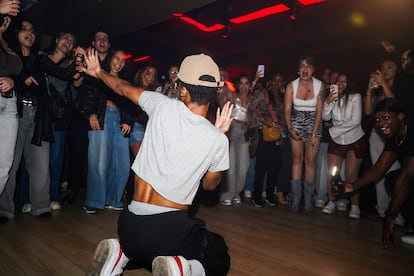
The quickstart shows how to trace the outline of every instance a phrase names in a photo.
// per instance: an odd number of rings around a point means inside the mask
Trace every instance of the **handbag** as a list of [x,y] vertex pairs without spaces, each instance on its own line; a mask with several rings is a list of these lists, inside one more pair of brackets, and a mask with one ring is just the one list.
[[272,126],[270,127],[266,126],[262,126],[262,128],[263,140],[266,142],[274,142],[279,140],[281,136],[281,130],[276,116],[274,112],[273,108],[271,104],[269,104],[269,110],[271,114],[273,121]]

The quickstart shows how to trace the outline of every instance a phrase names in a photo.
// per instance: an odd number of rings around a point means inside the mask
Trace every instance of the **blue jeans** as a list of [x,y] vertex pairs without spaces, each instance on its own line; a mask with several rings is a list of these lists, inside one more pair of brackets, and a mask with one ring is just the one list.
[[12,165],[14,154],[17,137],[18,129],[18,117],[16,101],[16,97],[10,98],[5,98],[0,96],[0,162],[0,196],[4,189],[9,176],[9,171]]
[[106,110],[104,124],[104,129],[99,131],[90,130],[88,133],[89,140],[88,157],[88,166],[87,187],[86,200],[85,204],[89,207],[102,209],[106,205],[110,205],[114,207],[123,207],[122,199],[123,193],[129,176],[130,166],[129,143],[128,138],[122,135],[120,127],[120,116],[119,109],[112,107],[107,107]]
[[[49,164],[50,172],[50,201],[60,201],[60,192],[61,180],[63,164],[67,132],[66,130],[62,131],[53,131],[55,141],[50,145],[50,166]],[[54,124],[53,127],[54,129]]]

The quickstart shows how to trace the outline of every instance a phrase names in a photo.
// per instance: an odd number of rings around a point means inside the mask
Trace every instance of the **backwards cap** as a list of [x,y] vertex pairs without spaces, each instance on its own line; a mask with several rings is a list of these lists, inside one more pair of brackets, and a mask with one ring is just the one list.
[[[178,78],[182,81],[188,84],[192,85],[196,85],[208,87],[216,87],[223,86],[223,84],[220,80],[220,76],[219,69],[217,65],[209,55],[202,54],[187,56],[182,62],[179,69]],[[209,76],[215,80],[213,81],[202,80],[202,76]]]

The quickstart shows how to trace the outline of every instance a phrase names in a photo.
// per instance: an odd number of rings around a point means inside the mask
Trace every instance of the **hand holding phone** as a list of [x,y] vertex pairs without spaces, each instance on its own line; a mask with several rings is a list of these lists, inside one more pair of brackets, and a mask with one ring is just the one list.
[[331,94],[333,99],[336,101],[338,99],[339,89],[337,84],[331,84],[330,87],[330,94]]

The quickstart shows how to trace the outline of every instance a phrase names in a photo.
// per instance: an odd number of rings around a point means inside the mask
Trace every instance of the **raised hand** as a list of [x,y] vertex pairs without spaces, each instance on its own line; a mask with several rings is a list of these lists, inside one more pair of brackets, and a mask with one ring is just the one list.
[[0,0],[0,13],[3,14],[8,14],[14,16],[16,16],[20,9],[20,4],[21,4],[19,0]]
[[229,102],[226,102],[222,108],[223,109],[218,108],[217,111],[216,116],[215,127],[221,129],[223,133],[225,133],[229,130],[231,123],[233,119],[231,116],[234,105]]
[[101,70],[98,54],[95,49],[91,48],[86,51],[86,55],[84,57],[84,64],[80,64],[76,69],[81,72],[84,72],[89,75],[93,77],[98,78],[99,74],[102,69]]

